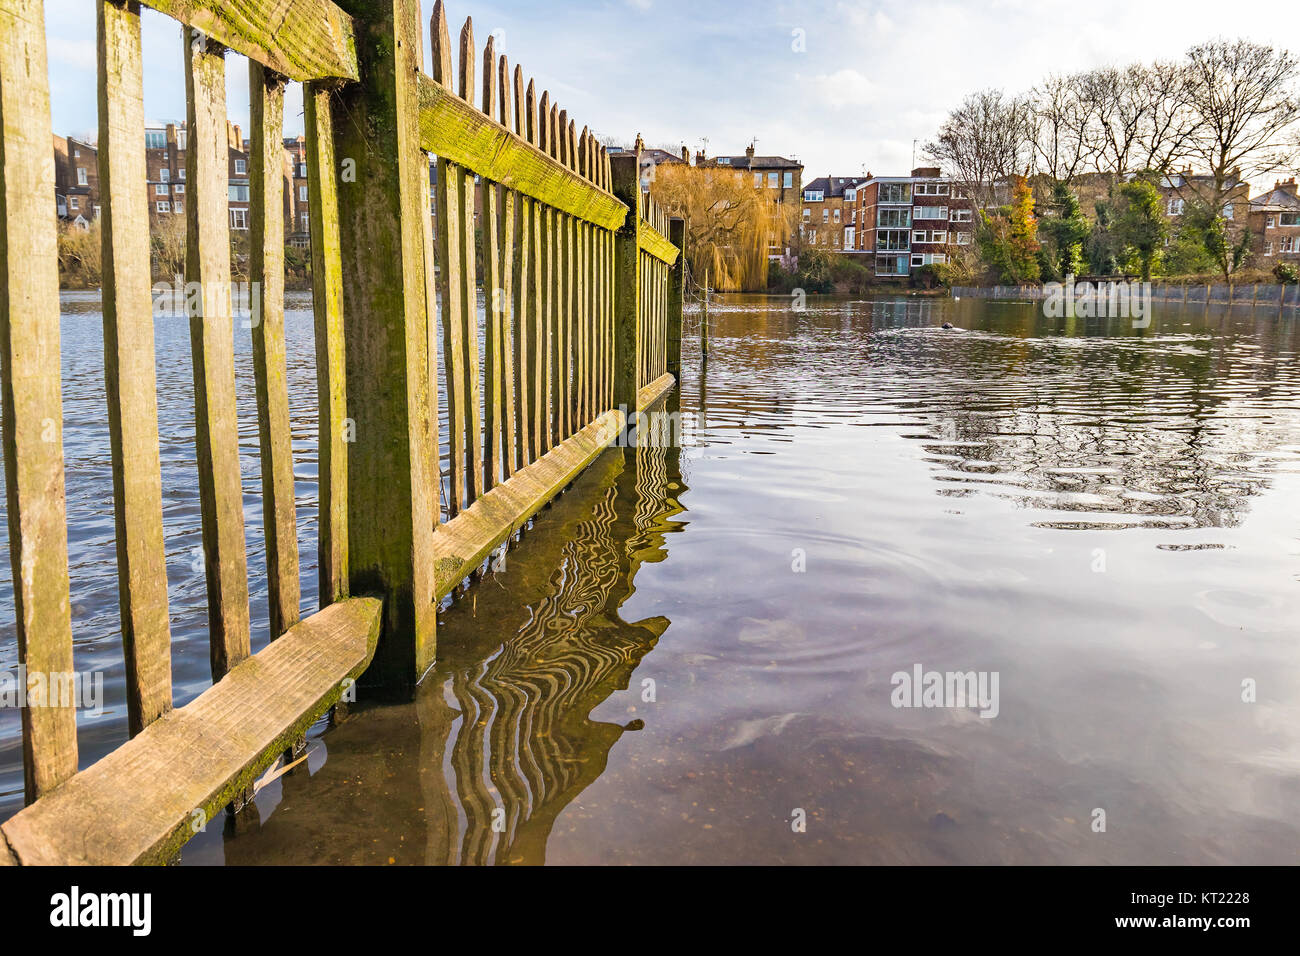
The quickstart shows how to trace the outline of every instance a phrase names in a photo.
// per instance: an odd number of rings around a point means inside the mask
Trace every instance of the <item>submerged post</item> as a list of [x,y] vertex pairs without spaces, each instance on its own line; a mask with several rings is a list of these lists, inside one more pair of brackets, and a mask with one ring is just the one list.
[[704,273],[703,304],[701,322],[701,342],[702,360],[707,361],[708,353],[709,311],[709,272],[707,268]]
[[679,250],[676,262],[669,270],[669,284],[667,310],[667,333],[666,337],[667,359],[666,367],[668,372],[680,381],[681,373],[681,345],[683,314],[686,249],[685,219],[672,217],[669,221],[669,239]]
[[640,149],[611,156],[612,192],[629,208],[624,224],[615,232],[615,291],[613,339],[614,345],[614,387],[613,406],[625,408],[629,421],[634,421],[637,410],[638,377],[641,364],[641,345],[639,333],[641,274],[640,229]]
[[423,237],[429,210],[423,198],[428,170],[419,139],[420,9],[418,0],[341,0],[340,6],[355,19],[360,82],[343,86],[331,99],[335,160],[340,170],[337,195],[347,391],[349,584],[351,593],[383,595],[384,609],[378,647],[365,683],[396,691],[409,690],[432,662],[436,643],[432,535],[438,515],[430,425],[432,409]]

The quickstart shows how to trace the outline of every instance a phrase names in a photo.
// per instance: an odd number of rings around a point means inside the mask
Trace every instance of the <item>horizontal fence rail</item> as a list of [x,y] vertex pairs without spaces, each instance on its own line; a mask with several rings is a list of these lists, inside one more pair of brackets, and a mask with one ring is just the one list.
[[[674,384],[680,365],[684,223],[660,210],[638,180],[640,146],[614,156],[488,42],[479,59],[468,19],[453,57],[442,0],[430,22],[433,77],[422,74],[418,0],[246,0],[237,4],[176,0],[147,3],[181,23],[187,110],[185,279],[202,292],[187,303],[194,381],[197,467],[213,686],[185,707],[173,709],[146,182],[140,3],[96,0],[106,385],[129,742],[79,774],[74,707],[29,703],[21,715],[27,807],[3,825],[1,862],[162,863],[187,840],[193,816],[243,804],[256,780],[352,685],[406,693],[435,659],[436,608]],[[3,217],[0,221],[0,395],[20,663],[30,672],[71,673],[73,666],[62,444],[49,425],[62,422],[53,165],[42,0],[0,0],[0,111],[3,116]],[[302,619],[284,328],[282,143],[286,81],[303,80],[319,423],[319,610]],[[228,48],[250,59],[250,279],[261,288],[251,324],[271,644],[253,656],[232,336],[225,87]]]

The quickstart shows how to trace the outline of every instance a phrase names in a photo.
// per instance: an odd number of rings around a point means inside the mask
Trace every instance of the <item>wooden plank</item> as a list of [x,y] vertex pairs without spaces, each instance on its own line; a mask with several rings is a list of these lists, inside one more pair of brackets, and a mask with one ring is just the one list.
[[421,144],[424,149],[464,166],[483,176],[537,199],[565,213],[612,228],[622,221],[625,210],[615,197],[589,183],[539,148],[532,146],[517,135],[473,108],[444,85],[423,75],[420,79],[420,104],[419,111]]
[[184,36],[188,134],[186,219],[187,223],[186,284],[198,283],[199,295],[187,296],[195,388],[196,442],[209,617],[211,670],[214,682],[249,655],[249,612],[242,491],[236,411],[230,291],[230,250],[228,208],[228,143],[226,126],[224,48],[187,29]]
[[355,424],[355,440],[350,449],[348,481],[350,585],[352,592],[384,595],[382,636],[366,681],[396,693],[409,691],[434,659],[436,630],[429,545],[436,519],[437,501],[428,416],[432,414],[423,246],[427,166],[421,153],[416,125],[420,17],[418,0],[344,0],[345,10],[366,16],[366,27],[357,37],[358,62],[367,82],[342,86],[332,98],[335,155],[355,160],[354,177],[340,183],[339,200],[348,414]]
[[[506,478],[516,471],[516,426],[515,371],[516,361],[514,303],[514,264],[519,254],[516,242],[518,221],[517,208],[519,198],[515,191],[502,187],[499,229],[501,246],[500,255],[502,329],[501,404],[503,421],[502,436],[502,458]],[[501,55],[498,62],[499,120],[503,126],[509,127],[511,114],[510,101],[510,77],[507,56]]]
[[[543,454],[547,436],[546,385],[546,348],[545,329],[549,275],[546,271],[545,206],[534,199],[529,204],[532,209],[530,262],[528,323],[526,334],[529,368],[530,442],[529,461],[535,460]],[[540,141],[541,132],[534,83],[530,79],[526,94],[526,116],[529,143],[535,144]]]
[[254,657],[234,667],[225,677],[186,706],[163,715],[141,733],[3,824],[3,836],[23,865],[114,865],[167,863],[199,827],[208,826],[234,797],[246,791],[343,693],[366,668],[374,654],[382,617],[382,602],[374,598],[352,598],[318,612],[300,622]]
[[[533,354],[535,346],[530,335],[534,312],[532,288],[535,202],[525,194],[518,194],[516,230],[518,249],[514,263],[513,304],[515,360],[516,430],[516,459],[520,468],[532,460],[533,422]],[[528,110],[531,93],[525,91],[522,68],[516,64],[514,75],[514,91],[515,132],[527,137],[532,123]]]
[[522,526],[584,470],[623,431],[625,420],[622,411],[615,409],[608,412],[484,495],[457,518],[440,526],[434,536],[433,546],[437,572],[436,597],[440,599],[448,594],[488,557],[490,553]]
[[[550,398],[549,448],[562,442],[565,417],[564,340],[563,332],[567,302],[566,286],[565,217],[562,212],[553,211],[551,218],[551,238],[552,268],[550,325],[548,331],[550,370],[549,374]],[[546,118],[549,151],[558,162],[562,154],[559,137],[559,108],[553,102]]]
[[425,450],[428,459],[427,468],[436,489],[435,500],[432,507],[432,517],[435,524],[440,520],[441,476],[439,407],[438,399],[440,392],[437,375],[438,304],[437,251],[433,233],[433,202],[430,169],[436,169],[434,158],[421,151],[420,158],[424,175],[420,178],[422,207],[427,213],[421,218],[424,279],[425,345],[427,353],[428,388],[429,404],[427,426],[428,438]]
[[647,223],[641,230],[639,236],[640,248],[653,257],[669,266],[675,264],[678,254],[678,248],[669,240]]
[[[501,262],[501,239],[502,223],[500,219],[502,200],[496,184],[485,178],[481,182],[482,206],[481,222],[483,245],[483,290],[485,298],[484,357],[486,365],[484,383],[484,416],[482,489],[487,490],[499,483],[499,476],[505,472],[502,457],[502,396],[503,374],[502,329],[504,306],[502,300],[503,284]],[[497,109],[495,37],[489,36],[483,52],[483,97],[480,108],[490,117]]]
[[[465,432],[467,447],[465,489],[467,506],[482,493],[484,475],[481,383],[477,299],[478,295],[476,238],[475,234],[476,186],[471,170],[461,170],[462,193],[460,213],[461,217],[462,303],[463,356],[465,405]],[[472,19],[467,18],[460,33],[459,46],[460,97],[473,108],[474,101],[474,41]]]
[[319,607],[324,607],[348,596],[347,471],[348,434],[342,298],[342,274],[338,216],[338,180],[329,87],[311,82],[304,89],[314,322],[319,419],[318,430],[318,549]]
[[285,78],[249,60],[250,119],[250,277],[254,289],[251,315],[256,399],[258,415],[270,633],[273,640],[300,619],[300,586],[293,456],[284,335],[284,174],[283,115]]
[[[0,402],[3,407],[3,449],[10,551],[19,660],[29,674],[68,675],[73,671],[62,436],[59,293],[53,200],[55,185],[43,8],[40,0],[6,0],[0,7],[0,267]],[[29,803],[70,777],[77,769],[75,701],[43,706],[30,698],[22,713],[25,797]]]
[[148,6],[198,30],[211,39],[294,80],[304,81],[333,78],[355,80],[359,78],[352,19],[330,0],[147,0]]
[[151,296],[147,195],[139,186],[146,178],[141,40],[138,4],[104,0],[97,3],[99,127],[98,151],[102,249],[105,376],[114,485],[114,508],[119,601],[125,662],[128,732],[133,736],[172,707],[171,658],[165,549],[163,534],[153,318]]
[[[436,241],[439,268],[438,283],[441,311],[445,396],[447,409],[450,489],[447,501],[447,513],[450,518],[458,513],[466,499],[465,480],[466,461],[465,408],[467,399],[463,363],[465,330],[463,324],[464,265],[462,261],[463,245],[460,234],[462,224],[463,170],[440,155],[436,167],[436,210],[438,225]],[[434,75],[441,82],[452,83],[452,60],[444,7],[438,2],[431,19],[431,44]]]
[[638,411],[642,411],[649,407],[675,385],[676,379],[671,374],[664,374],[654,379],[639,389],[637,393],[637,402],[636,407]]

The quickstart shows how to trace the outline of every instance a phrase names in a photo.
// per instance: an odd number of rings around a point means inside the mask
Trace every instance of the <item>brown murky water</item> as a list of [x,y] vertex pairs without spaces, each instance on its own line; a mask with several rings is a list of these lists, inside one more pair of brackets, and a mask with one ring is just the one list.
[[[980,302],[824,302],[794,314],[783,301],[732,297],[713,314],[711,359],[703,368],[692,335],[679,394],[683,447],[611,450],[538,520],[506,562],[440,616],[438,663],[408,705],[360,705],[338,726],[313,728],[308,762],[267,787],[232,828],[213,824],[185,848],[184,863],[845,862],[878,863],[1296,863],[1300,854],[1300,386],[1298,320],[1248,312],[1158,310],[1150,329],[1102,320],[1045,320],[1037,306]],[[984,718],[978,706],[895,708],[892,676],[914,669],[998,674],[997,716]],[[314,421],[309,316],[300,316],[307,358],[293,369],[305,583],[313,581]],[[172,580],[179,687],[201,687],[207,649],[183,622],[202,619],[202,584],[181,544]],[[93,601],[82,597],[78,657],[116,658],[111,562]],[[107,516],[98,535],[74,545],[74,591],[113,534],[105,497],[77,508]],[[82,728],[83,752],[114,745],[124,722],[119,703]],[[6,800],[13,804],[12,736],[4,723]],[[255,466],[250,475],[250,546],[258,539]],[[198,521],[168,509],[169,535]],[[254,616],[265,618],[264,581],[254,581]],[[170,360],[189,374],[183,333]]]

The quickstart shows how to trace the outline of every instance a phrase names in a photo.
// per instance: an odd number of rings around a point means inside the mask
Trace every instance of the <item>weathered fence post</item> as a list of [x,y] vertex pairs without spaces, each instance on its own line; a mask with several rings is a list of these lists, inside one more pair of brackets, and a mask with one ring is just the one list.
[[681,346],[683,315],[686,250],[685,220],[681,218],[672,218],[669,223],[669,239],[679,250],[676,262],[669,272],[669,280],[666,345],[667,349],[667,369],[680,383],[681,371]]
[[629,207],[626,221],[615,233],[615,251],[614,366],[614,386],[613,407],[624,407],[629,426],[634,424],[637,411],[638,376],[641,365],[641,345],[639,333],[639,322],[641,278],[640,229],[640,150],[612,155],[612,192]]
[[[28,675],[69,676],[73,669],[62,431],[59,300],[55,218],[52,207],[55,182],[43,8],[38,0],[0,4],[0,193],[0,402],[3,406],[3,456],[19,662]],[[26,802],[30,803],[75,773],[78,765],[74,701],[29,700],[21,711]]]
[[438,517],[430,423],[432,414],[424,253],[424,220],[429,214],[421,178],[429,176],[419,139],[420,10],[418,0],[342,0],[340,6],[355,18],[358,65],[362,81],[342,87],[330,101],[333,112],[334,156],[341,169],[338,187],[348,425],[352,442],[348,457],[348,555],[351,594],[377,593],[384,597],[383,622],[376,655],[365,682],[394,690],[409,690],[434,659],[435,619],[432,537]]

